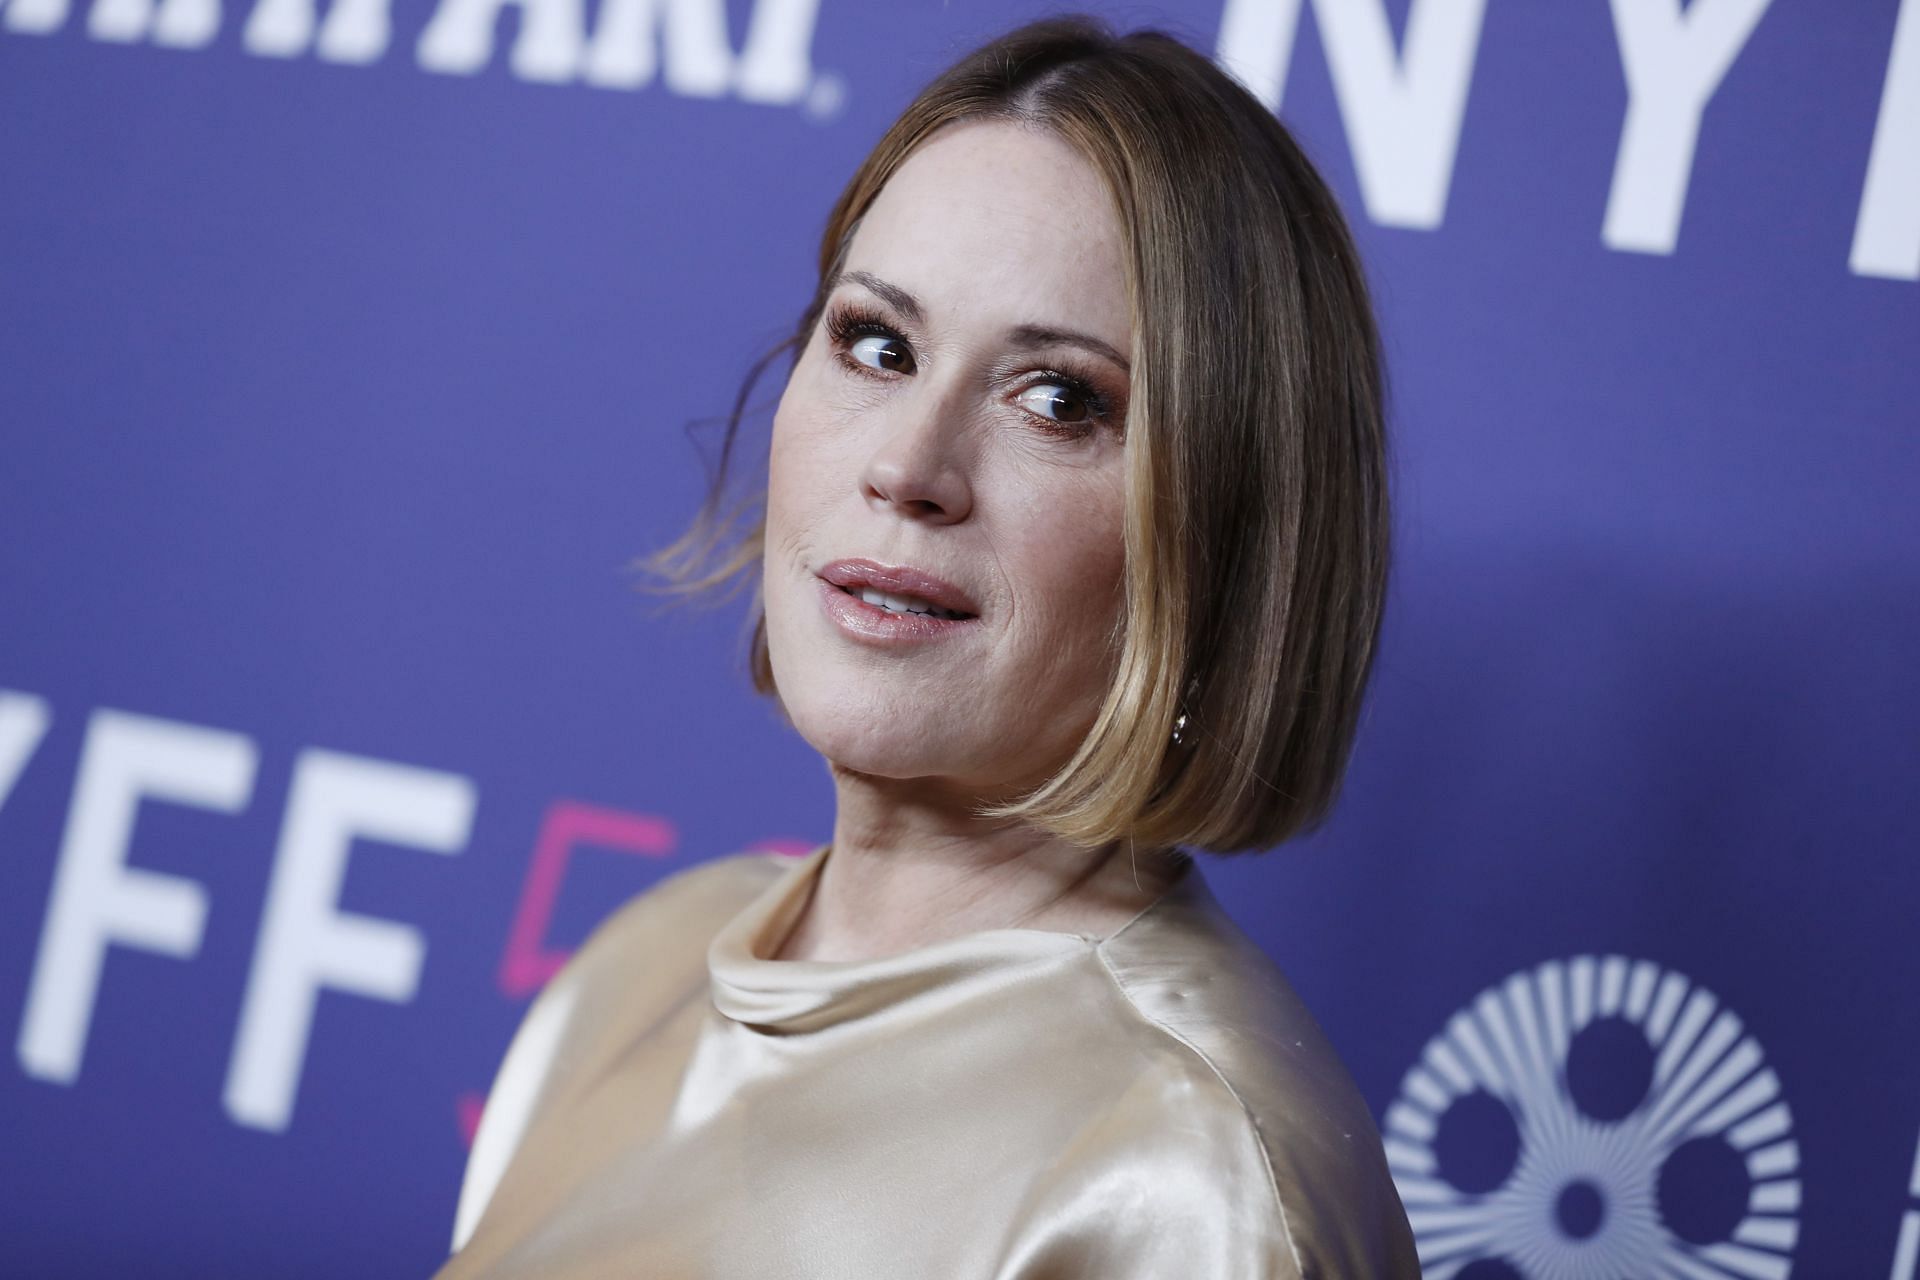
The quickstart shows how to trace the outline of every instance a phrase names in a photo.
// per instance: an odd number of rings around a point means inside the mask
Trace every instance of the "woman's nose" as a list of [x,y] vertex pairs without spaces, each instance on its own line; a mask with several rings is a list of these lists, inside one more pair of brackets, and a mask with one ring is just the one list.
[[889,421],[881,425],[881,438],[869,456],[861,480],[864,498],[872,505],[887,507],[913,519],[937,523],[953,523],[966,519],[971,509],[971,488],[954,415],[960,411],[943,397],[929,395],[907,397]]

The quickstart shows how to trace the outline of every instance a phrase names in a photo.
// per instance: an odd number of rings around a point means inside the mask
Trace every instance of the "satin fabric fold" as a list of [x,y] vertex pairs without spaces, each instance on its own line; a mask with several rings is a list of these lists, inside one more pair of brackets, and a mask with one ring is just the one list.
[[439,1280],[616,1277],[981,1277],[985,1278],[1417,1276],[1408,1229],[1371,1118],[1338,1059],[1280,974],[1219,909],[1195,865],[1135,920],[1104,940],[1037,930],[985,930],[877,961],[769,961],[805,903],[829,849],[796,861],[752,854],[702,865],[631,901],[600,927],[534,1003],[497,1076],[463,1184],[457,1245]]

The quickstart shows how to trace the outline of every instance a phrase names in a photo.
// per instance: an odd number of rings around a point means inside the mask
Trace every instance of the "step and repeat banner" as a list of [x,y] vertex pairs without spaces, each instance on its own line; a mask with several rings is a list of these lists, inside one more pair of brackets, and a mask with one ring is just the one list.
[[[466,1149],[494,1069],[530,998],[599,919],[664,875],[736,850],[812,848],[832,825],[826,771],[746,683],[744,602],[663,612],[630,569],[695,511],[718,415],[808,298],[815,238],[838,188],[909,96],[964,49],[1049,9],[999,0],[0,0],[0,1033],[0,1275],[422,1276],[445,1256]],[[1185,0],[1098,9],[1121,26],[1158,25],[1221,61],[1294,127],[1349,209],[1377,291],[1394,391],[1397,566],[1378,674],[1341,809],[1320,833],[1266,855],[1205,864],[1214,889],[1309,999],[1373,1105],[1431,1277],[1920,1277],[1920,0]],[[755,393],[746,429],[763,444],[780,371]]]

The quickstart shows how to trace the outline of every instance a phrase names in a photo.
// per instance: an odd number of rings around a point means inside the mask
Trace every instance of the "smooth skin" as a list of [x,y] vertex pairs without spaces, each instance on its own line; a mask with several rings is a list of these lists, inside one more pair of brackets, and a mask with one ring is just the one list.
[[[1114,669],[1123,610],[1126,366],[1131,337],[1121,226],[1104,183],[1086,159],[1053,134],[1000,121],[949,124],[914,151],[875,200],[853,238],[843,272],[787,384],[776,414],[770,460],[764,571],[769,654],[784,708],[798,731],[829,763],[838,798],[831,851],[810,901],[774,959],[849,960],[885,956],[982,929],[1023,928],[1105,937],[1161,894],[1179,868],[1167,851],[1118,844],[1087,851],[1027,825],[977,819],[975,806],[1019,795],[1061,767],[1090,728]],[[979,617],[926,642],[878,644],[848,632],[823,605],[822,567],[850,557],[917,568],[957,585],[974,603]],[[833,333],[835,316],[864,320],[864,331]],[[899,306],[899,290],[917,302],[918,318]]]

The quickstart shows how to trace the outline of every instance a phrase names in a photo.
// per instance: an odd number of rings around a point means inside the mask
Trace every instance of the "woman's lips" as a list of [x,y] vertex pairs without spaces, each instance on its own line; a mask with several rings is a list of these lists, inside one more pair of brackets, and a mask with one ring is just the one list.
[[954,585],[921,570],[861,560],[840,560],[819,570],[823,608],[831,620],[846,634],[861,642],[883,644],[916,643],[959,634],[978,623],[977,605]]
[[863,559],[844,559],[832,562],[819,571],[819,576],[828,583],[852,595],[883,596],[904,602],[910,607],[923,610],[930,606],[935,610],[969,619],[978,616],[978,606],[958,587],[928,572],[908,566],[890,566]]

